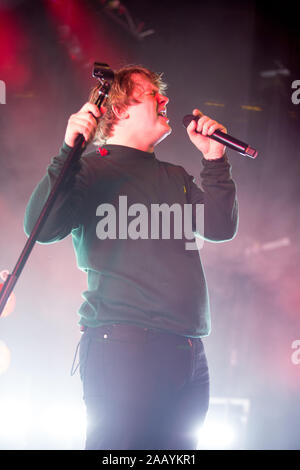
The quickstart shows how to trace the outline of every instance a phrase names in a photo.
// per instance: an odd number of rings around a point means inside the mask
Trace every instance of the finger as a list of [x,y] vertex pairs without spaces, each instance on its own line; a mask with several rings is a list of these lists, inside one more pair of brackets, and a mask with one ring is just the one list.
[[94,115],[89,112],[85,112],[83,113],[79,112],[71,116],[69,121],[70,121],[71,124],[76,123],[80,123],[93,126],[97,126],[98,122]]
[[213,124],[208,128],[207,135],[211,135],[217,130],[219,130],[223,132],[223,133],[227,133],[227,129],[221,124],[216,122]]
[[195,133],[197,126],[197,120],[196,122],[193,118],[187,127],[188,134],[189,133]]
[[202,131],[203,135],[209,135],[214,131],[209,131],[216,125],[218,125],[219,124],[215,121],[209,118],[208,118],[204,121]]
[[209,117],[202,115],[202,117],[198,120],[197,127],[197,132],[201,133],[202,135],[206,135],[207,129],[207,125],[206,127],[207,122],[211,119]]
[[203,116],[203,113],[198,109],[194,109],[193,111],[193,115],[196,116]]
[[95,118],[94,118],[90,115],[89,114],[87,118],[85,114],[83,117],[76,115],[74,115],[70,121],[70,129],[72,133],[81,134],[84,136],[85,140],[89,140],[92,134],[95,132],[96,128],[96,123]]
[[101,112],[98,107],[95,104],[88,102],[86,103],[85,103],[79,111],[79,113],[83,112],[87,112],[90,113],[97,118],[101,116]]
[[218,129],[225,133],[227,133],[227,129],[221,124],[216,121],[211,119],[207,116],[201,116],[203,117],[199,119],[198,124],[197,131],[202,133],[203,136],[212,135],[214,131]]

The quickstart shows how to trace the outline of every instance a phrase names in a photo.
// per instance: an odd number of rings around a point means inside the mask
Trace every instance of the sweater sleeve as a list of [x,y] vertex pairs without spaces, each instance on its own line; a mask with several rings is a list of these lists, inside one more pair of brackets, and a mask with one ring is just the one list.
[[[38,237],[37,242],[42,243],[52,243],[61,240],[70,234],[72,230],[80,225],[81,221],[82,213],[81,209],[88,181],[87,175],[84,169],[82,157],[71,169],[66,181],[60,191],[57,197],[46,221]],[[25,233],[29,236],[52,189],[68,156],[71,149],[68,145],[64,143],[60,150],[59,155],[53,158],[49,166],[45,175],[35,188],[30,198],[25,211],[24,224]]]
[[231,167],[225,154],[221,159],[213,161],[202,159],[203,168],[200,174],[202,181],[202,185],[203,191],[195,184],[192,177],[190,177],[189,192],[189,202],[193,204],[193,208],[197,204],[204,204],[204,233],[199,234],[205,239],[214,242],[220,242],[230,240],[234,237],[237,231],[238,223],[238,205],[236,191],[236,187],[231,175]]

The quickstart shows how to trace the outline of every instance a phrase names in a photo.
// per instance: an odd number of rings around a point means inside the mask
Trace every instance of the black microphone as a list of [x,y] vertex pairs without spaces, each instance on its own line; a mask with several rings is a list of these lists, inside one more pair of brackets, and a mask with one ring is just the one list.
[[[211,136],[206,136],[240,153],[241,155],[249,157],[253,159],[257,157],[258,153],[257,149],[252,148],[247,144],[225,133],[224,133],[219,130],[215,130]],[[192,120],[198,121],[201,116],[195,116],[191,114],[184,116],[183,125],[187,128]]]

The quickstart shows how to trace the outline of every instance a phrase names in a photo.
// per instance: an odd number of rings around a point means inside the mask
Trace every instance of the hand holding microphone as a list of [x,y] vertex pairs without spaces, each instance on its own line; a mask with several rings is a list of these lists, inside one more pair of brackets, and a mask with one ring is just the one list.
[[204,158],[208,160],[216,160],[220,158],[224,155],[225,150],[225,146],[215,141],[208,138],[218,129],[222,129],[222,131],[227,132],[224,126],[212,119],[207,116],[204,116],[198,109],[194,109],[193,115],[185,116],[184,121],[183,121],[188,133],[189,137],[192,142],[202,153]]
[[220,158],[224,155],[225,145],[243,155],[255,159],[259,153],[253,148],[252,148],[247,144],[227,134],[226,128],[220,124],[206,116],[203,115],[199,110],[195,109],[192,115],[188,115],[184,116],[183,121],[184,126],[186,127],[191,140],[194,144],[203,154],[204,158],[211,160],[215,160]]
[[65,143],[71,147],[74,147],[77,138],[80,134],[84,136],[85,142],[89,143],[92,139],[95,133],[98,123],[98,119],[105,113],[105,109],[103,106],[99,111],[99,108],[94,104],[87,102],[82,107],[77,113],[71,115],[69,119],[65,134]]

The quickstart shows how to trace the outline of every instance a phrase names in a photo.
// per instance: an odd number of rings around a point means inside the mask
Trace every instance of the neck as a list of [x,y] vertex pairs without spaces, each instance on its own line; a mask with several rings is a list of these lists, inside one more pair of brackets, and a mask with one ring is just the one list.
[[154,145],[151,145],[143,141],[138,141],[137,139],[123,138],[125,137],[122,138],[115,136],[113,137],[112,137],[107,140],[107,144],[110,144],[121,145],[129,147],[146,152],[151,153],[155,152],[154,151]]
[[130,127],[126,126],[126,122],[121,121],[121,124],[114,126],[113,133],[108,139],[107,142],[109,144],[122,145],[146,152],[153,153],[155,144],[152,139],[149,139],[146,132],[141,132],[135,128]]

